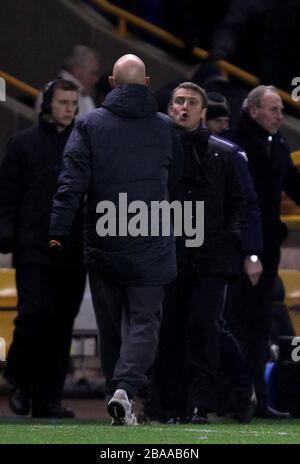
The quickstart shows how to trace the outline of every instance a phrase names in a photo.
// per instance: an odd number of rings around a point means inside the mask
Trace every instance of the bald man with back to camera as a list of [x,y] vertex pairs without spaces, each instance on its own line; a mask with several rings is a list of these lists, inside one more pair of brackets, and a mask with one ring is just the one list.
[[[180,178],[183,164],[181,146],[170,119],[166,116],[156,112],[156,101],[148,87],[149,79],[146,75],[144,63],[135,55],[124,55],[114,64],[113,75],[108,78],[112,89],[101,106],[78,122],[64,153],[64,165],[60,179],[60,185],[54,200],[50,233],[55,247],[68,235],[74,214],[78,207],[81,196],[87,193],[87,208],[85,252],[85,261],[89,271],[90,285],[99,332],[101,361],[107,384],[108,411],[112,418],[112,425],[138,425],[132,406],[132,399],[139,389],[148,385],[147,373],[153,362],[158,341],[164,285],[175,279],[176,275],[175,243],[172,230],[169,236],[129,235],[128,230],[131,215],[123,212],[119,202],[119,193],[126,194],[129,203],[139,200],[149,205],[153,201],[168,200],[168,183],[175,182]],[[99,235],[99,213],[99,201],[112,202],[117,218],[125,219],[126,233],[121,232],[121,225],[116,232]]]

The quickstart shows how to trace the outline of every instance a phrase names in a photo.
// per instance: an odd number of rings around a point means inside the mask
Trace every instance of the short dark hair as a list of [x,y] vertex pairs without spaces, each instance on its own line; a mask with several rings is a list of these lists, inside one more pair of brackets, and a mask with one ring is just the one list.
[[52,109],[52,102],[55,90],[59,89],[67,91],[75,91],[79,93],[79,89],[77,85],[72,81],[60,78],[58,78],[53,80],[46,84],[43,91],[43,98],[41,106],[41,110],[43,114],[51,113]]
[[170,99],[170,105],[173,101],[174,95],[177,90],[181,89],[185,89],[192,90],[196,92],[200,95],[202,102],[203,109],[208,107],[208,101],[206,91],[202,88],[196,84],[192,82],[183,82],[178,85],[172,92]]
[[64,79],[58,79],[57,82],[54,82],[53,87],[53,94],[56,89],[59,89],[67,91],[75,91],[79,92],[79,88],[77,84],[72,81]]

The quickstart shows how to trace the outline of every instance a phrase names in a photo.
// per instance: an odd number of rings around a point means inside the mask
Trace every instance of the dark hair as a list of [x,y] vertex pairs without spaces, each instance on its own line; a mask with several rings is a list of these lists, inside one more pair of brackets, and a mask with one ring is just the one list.
[[51,81],[45,85],[43,92],[43,98],[41,108],[43,114],[47,113],[50,114],[52,110],[52,102],[55,90],[59,89],[67,91],[74,91],[79,92],[79,89],[77,85],[73,82],[65,79],[59,78],[56,79]]
[[183,82],[178,85],[172,92],[170,99],[170,103],[168,104],[171,104],[173,100],[175,92],[180,89],[185,89],[192,90],[196,92],[200,95],[202,101],[202,105],[203,109],[207,108],[208,102],[207,95],[204,89],[196,84],[192,82]]

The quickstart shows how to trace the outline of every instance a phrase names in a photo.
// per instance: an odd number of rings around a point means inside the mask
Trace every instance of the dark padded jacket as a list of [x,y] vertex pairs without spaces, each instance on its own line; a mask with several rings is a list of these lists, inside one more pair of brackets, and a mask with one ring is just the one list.
[[197,131],[180,133],[184,149],[185,160],[183,177],[171,191],[172,200],[189,201],[204,201],[204,240],[203,245],[197,248],[189,248],[185,246],[185,239],[177,238],[177,244],[178,265],[181,271],[192,275],[209,274],[229,275],[233,272],[231,258],[236,248],[240,248],[240,240],[245,221],[245,198],[233,157],[232,151],[223,140],[210,137],[209,130],[200,127]]
[[[115,206],[117,222],[119,214],[119,193],[127,194],[127,204],[137,200],[143,201],[149,206],[151,201],[160,201],[168,199],[168,183],[180,175],[182,168],[182,152],[179,139],[169,118],[156,112],[156,101],[151,91],[145,86],[137,84],[118,86],[108,94],[102,106],[94,111],[78,122],[71,135],[64,154],[64,165],[60,179],[60,186],[54,200],[50,232],[54,236],[66,236],[82,195],[87,193],[87,213],[85,231],[85,260],[89,269],[96,269],[105,277],[124,285],[159,285],[171,282],[176,276],[176,267],[175,244],[173,234],[169,236],[122,236],[117,232],[116,236],[99,236],[95,227],[102,214],[95,211],[101,201],[109,201]],[[133,216],[129,214],[125,219],[126,225]]]
[[[62,153],[73,126],[69,127],[59,134],[54,124],[48,123],[41,118],[38,124],[15,135],[9,142],[6,156],[1,167],[0,176],[0,252],[14,252],[15,265],[22,263],[28,263],[53,264],[48,248],[48,232],[53,196],[57,189],[57,181],[62,161]],[[65,248],[60,264],[67,267],[83,266],[83,256],[82,218],[79,210],[73,221],[68,244]]]

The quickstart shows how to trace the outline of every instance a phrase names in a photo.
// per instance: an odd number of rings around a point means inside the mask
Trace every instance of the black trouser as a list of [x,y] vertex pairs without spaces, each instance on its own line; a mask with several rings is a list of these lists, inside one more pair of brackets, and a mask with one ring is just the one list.
[[187,411],[189,414],[194,407],[200,407],[215,411],[216,405],[217,375],[219,352],[218,318],[222,310],[225,281],[223,276],[204,275],[195,280],[180,278],[175,282],[166,287],[163,309],[163,320],[160,335],[159,351],[152,373],[151,395],[153,399],[145,406],[146,414],[152,415],[177,416],[185,417]]
[[120,285],[103,279],[95,272],[90,272],[89,276],[91,292],[98,326],[101,362],[103,371],[107,382],[107,393],[108,399],[117,388],[125,389],[132,398],[138,390],[148,385],[147,373],[153,363],[157,348],[163,296],[163,286],[151,286],[137,287]]
[[256,286],[251,285],[248,278],[244,276],[234,285],[230,287],[226,304],[225,317],[244,350],[254,381],[256,393],[258,401],[258,407],[263,407],[267,406],[267,391],[264,376],[266,362],[268,361],[269,350],[268,346],[269,336],[269,313],[270,309],[272,292],[274,287],[275,276],[269,275],[264,272]]
[[251,375],[249,366],[246,360],[245,355],[238,341],[234,335],[229,324],[224,317],[225,306],[226,308],[227,295],[230,291],[231,284],[227,284],[225,289],[224,298],[223,311],[219,318],[220,344],[220,369],[219,367],[220,380],[224,379],[231,390],[236,389],[242,389],[250,386],[254,383]]
[[14,386],[21,388],[32,388],[33,408],[43,408],[51,400],[60,400],[68,367],[73,325],[74,320],[79,311],[85,285],[85,271],[81,269],[65,269],[37,264],[24,264],[16,267],[16,280],[18,295],[18,312],[15,322],[13,341],[8,354],[5,376]]
[[247,363],[245,356],[238,341],[231,331],[225,319],[224,319],[222,315],[219,321],[220,339],[220,368],[227,378],[232,388],[242,388],[249,387],[253,382],[248,364]]

